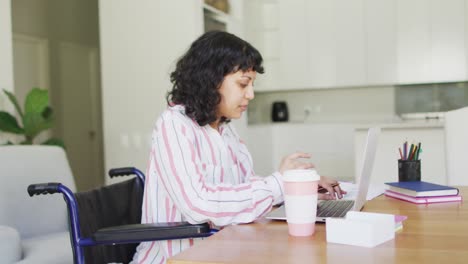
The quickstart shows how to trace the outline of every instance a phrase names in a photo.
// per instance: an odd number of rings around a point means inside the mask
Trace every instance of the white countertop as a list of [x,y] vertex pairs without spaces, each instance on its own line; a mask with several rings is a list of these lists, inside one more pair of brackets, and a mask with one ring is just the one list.
[[299,123],[301,122],[281,122],[275,123],[253,124],[248,125],[251,128],[267,128],[287,126],[290,127],[294,127],[309,126],[307,127],[322,126],[330,127],[337,126],[344,126],[353,127],[357,130],[367,130],[368,128],[377,126],[383,129],[396,129],[419,128],[444,128],[445,123],[444,119],[430,119],[426,120],[405,120],[385,122],[386,121],[374,122],[339,122],[335,123],[331,122],[324,123],[320,122],[314,123],[316,122]]
[[428,120],[416,120],[396,122],[380,123],[373,123],[359,124],[355,126],[356,131],[357,130],[366,130],[371,127],[377,126],[383,129],[396,129],[419,128],[444,128],[444,123],[445,125],[444,119],[430,119]]

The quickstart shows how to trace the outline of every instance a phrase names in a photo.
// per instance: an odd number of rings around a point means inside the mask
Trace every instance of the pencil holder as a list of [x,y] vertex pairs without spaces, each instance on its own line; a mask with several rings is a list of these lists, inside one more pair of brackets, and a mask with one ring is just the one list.
[[421,181],[421,161],[419,160],[398,160],[398,172],[399,180],[400,182],[415,181]]

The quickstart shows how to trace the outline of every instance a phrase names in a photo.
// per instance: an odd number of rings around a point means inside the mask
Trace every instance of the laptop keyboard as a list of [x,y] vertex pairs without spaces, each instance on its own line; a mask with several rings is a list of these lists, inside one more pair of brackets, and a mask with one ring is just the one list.
[[354,204],[354,200],[325,200],[321,202],[320,203],[318,208],[317,215],[319,217],[344,217],[348,211],[352,208]]

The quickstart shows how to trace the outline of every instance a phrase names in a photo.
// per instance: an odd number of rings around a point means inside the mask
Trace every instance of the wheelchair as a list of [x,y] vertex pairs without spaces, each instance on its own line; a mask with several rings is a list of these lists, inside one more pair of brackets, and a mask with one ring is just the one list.
[[208,223],[193,225],[187,222],[141,224],[141,215],[145,175],[139,170],[133,167],[110,169],[109,174],[111,178],[121,176],[136,175],[131,179],[98,188],[85,192],[73,193],[68,187],[58,183],[45,183],[29,185],[27,190],[30,196],[61,193],[66,201],[69,218],[69,227],[70,238],[75,264],[92,263],[107,263],[111,262],[128,263],[132,260],[137,245],[141,242],[148,241],[208,237],[217,230],[211,230]]

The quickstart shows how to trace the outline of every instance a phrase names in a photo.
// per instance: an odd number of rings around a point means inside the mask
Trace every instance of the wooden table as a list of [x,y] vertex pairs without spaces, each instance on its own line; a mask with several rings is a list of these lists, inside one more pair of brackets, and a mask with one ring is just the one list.
[[[326,243],[325,224],[317,224],[315,234],[311,237],[302,238],[289,236],[286,223],[282,221],[271,221],[263,219],[251,224],[229,226],[207,239],[198,243],[191,248],[169,259],[168,263],[174,264],[199,263],[352,263],[442,263],[450,264],[459,263],[468,263],[468,205],[461,202],[457,202],[423,205],[418,205],[386,197],[382,195],[366,203],[363,211],[405,215],[409,217],[403,224],[403,230],[397,232],[394,240],[389,241],[372,248]],[[464,197],[468,197],[468,187],[463,187],[459,190]]]

